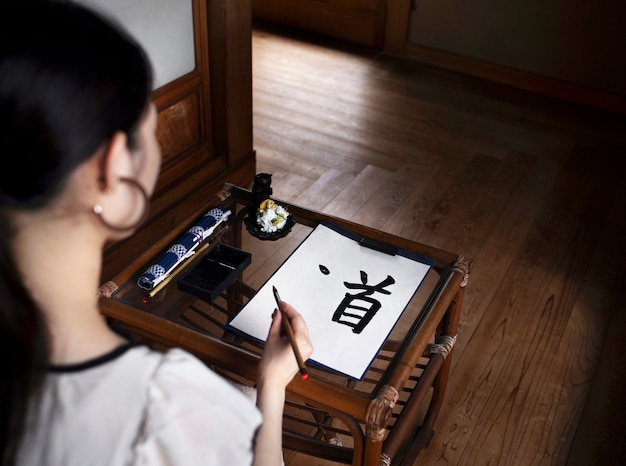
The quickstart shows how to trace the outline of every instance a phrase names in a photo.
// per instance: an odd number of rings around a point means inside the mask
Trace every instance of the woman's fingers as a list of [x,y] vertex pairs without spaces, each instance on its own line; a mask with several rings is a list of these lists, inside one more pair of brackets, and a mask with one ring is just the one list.
[[306,359],[312,354],[312,345],[310,341],[307,325],[300,313],[288,303],[282,301],[281,305],[284,316],[281,317],[288,319],[289,323],[291,326],[298,345],[303,358]]

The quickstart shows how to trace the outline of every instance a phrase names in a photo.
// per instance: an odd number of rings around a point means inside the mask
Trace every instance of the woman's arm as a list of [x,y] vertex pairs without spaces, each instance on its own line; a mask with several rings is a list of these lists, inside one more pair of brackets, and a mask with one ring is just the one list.
[[[280,312],[275,311],[259,366],[257,382],[257,405],[263,416],[263,422],[257,434],[255,445],[255,453],[254,466],[261,466],[280,465],[282,460],[282,424],[286,387],[298,370],[297,362],[289,341],[285,336],[282,325],[282,316]],[[306,325],[300,314],[289,304],[282,302],[281,306],[293,329],[296,341],[304,360],[310,356],[313,350]]]

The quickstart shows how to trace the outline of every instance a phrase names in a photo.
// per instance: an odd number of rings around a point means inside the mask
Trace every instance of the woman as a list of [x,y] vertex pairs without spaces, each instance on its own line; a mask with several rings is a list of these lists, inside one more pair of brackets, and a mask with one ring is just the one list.
[[[155,137],[156,111],[150,102],[151,72],[147,58],[135,42],[117,27],[85,8],[66,2],[3,1],[0,19],[0,141],[4,164],[0,174],[0,353],[3,374],[0,396],[0,440],[3,464],[115,465],[120,464],[281,464],[282,413],[286,386],[298,370],[290,345],[281,336],[281,315],[275,311],[259,366],[256,405],[189,354],[177,349],[163,354],[132,344],[110,329],[98,311],[95,289],[99,286],[102,250],[107,242],[129,236],[142,219],[158,175],[161,154]],[[291,306],[284,304],[305,360],[312,351],[305,322]]]

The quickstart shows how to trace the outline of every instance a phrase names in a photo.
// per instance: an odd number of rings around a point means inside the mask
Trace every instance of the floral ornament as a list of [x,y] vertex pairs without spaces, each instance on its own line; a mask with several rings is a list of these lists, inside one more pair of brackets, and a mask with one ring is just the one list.
[[257,223],[261,231],[267,233],[272,233],[276,232],[284,227],[290,214],[285,208],[277,204],[272,199],[267,199],[262,201],[257,212]]

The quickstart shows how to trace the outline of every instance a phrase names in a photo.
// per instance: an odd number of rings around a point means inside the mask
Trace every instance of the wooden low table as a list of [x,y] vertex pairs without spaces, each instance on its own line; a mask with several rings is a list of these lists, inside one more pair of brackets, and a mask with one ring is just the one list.
[[[362,236],[433,259],[434,264],[398,321],[362,380],[354,380],[320,368],[308,367],[311,377],[305,381],[296,376],[287,388],[284,424],[284,444],[286,448],[329,460],[356,465],[412,464],[416,456],[431,440],[435,421],[442,405],[465,287],[472,263],[468,258],[421,244],[276,199],[278,203],[286,207],[296,223],[288,235],[276,241],[261,240],[249,234],[243,223],[251,198],[251,191],[227,184],[215,198],[200,207],[188,225],[162,239],[132,262],[131,266],[100,288],[102,313],[116,326],[155,348],[180,347],[192,352],[216,371],[244,385],[253,386],[261,348],[226,332],[223,328],[320,222],[330,222]],[[213,245],[228,243],[252,254],[252,262],[238,279],[211,303],[179,290],[175,279],[145,303],[145,291],[136,285],[137,278],[177,236],[218,203],[232,211],[227,222],[215,228]]]

